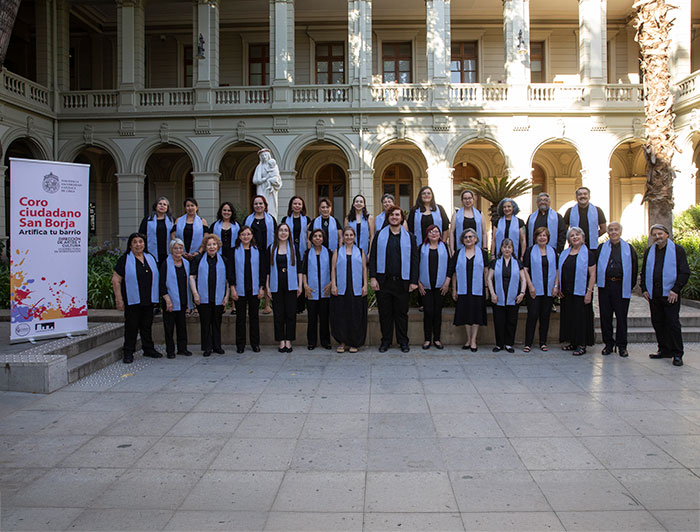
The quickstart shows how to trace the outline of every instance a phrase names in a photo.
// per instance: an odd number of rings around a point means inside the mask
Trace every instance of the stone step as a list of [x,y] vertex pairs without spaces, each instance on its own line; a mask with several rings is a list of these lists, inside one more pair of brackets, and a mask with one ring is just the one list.
[[[119,337],[85,351],[68,359],[67,363],[68,383],[72,383],[97,371],[117,361],[122,359],[123,351],[123,339]],[[137,344],[137,349],[140,349],[140,340]]]
[[[657,341],[653,327],[628,327],[628,343],[654,343]],[[682,327],[682,334],[684,342],[700,342],[700,327]],[[598,344],[602,343],[602,335],[600,329],[596,329],[595,333],[596,343]]]
[[123,338],[124,330],[124,325],[120,323],[118,324],[111,323],[109,324],[102,324],[96,328],[91,328],[87,335],[72,338],[70,342],[66,342],[62,346],[51,351],[46,354],[61,354],[71,358],[79,355],[116,339]]
[[[628,316],[628,328],[633,327],[651,327],[650,315],[645,316]],[[680,318],[681,324],[684,329],[688,327],[700,327],[700,316],[694,316],[681,316]],[[597,315],[595,319],[596,326],[600,326],[600,321]],[[616,319],[614,317],[612,322],[616,323]]]

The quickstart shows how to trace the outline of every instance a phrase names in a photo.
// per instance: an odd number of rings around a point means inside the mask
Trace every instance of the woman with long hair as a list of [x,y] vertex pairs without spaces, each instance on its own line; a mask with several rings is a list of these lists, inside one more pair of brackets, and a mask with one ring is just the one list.
[[453,253],[462,248],[463,244],[457,240],[465,229],[470,228],[474,229],[477,233],[482,244],[482,247],[486,247],[488,240],[487,220],[483,216],[481,212],[474,206],[475,200],[475,196],[472,190],[466,189],[461,192],[460,196],[461,206],[452,217],[449,236],[450,248]]
[[331,349],[330,324],[330,300],[331,278],[331,264],[332,254],[323,244],[323,231],[315,228],[310,234],[311,247],[305,253],[302,268],[304,289],[306,294],[308,313],[307,338],[309,351],[315,349],[320,334],[320,345],[326,349]]
[[344,221],[344,226],[351,226],[355,231],[357,244],[367,257],[368,256],[371,243],[375,233],[375,228],[374,217],[368,213],[366,206],[366,199],[361,193],[354,197],[350,208]]
[[237,218],[235,208],[231,202],[225,201],[220,206],[217,212],[215,223],[211,227],[211,232],[217,236],[222,242],[221,254],[232,264],[233,258],[233,250],[240,228]]
[[185,251],[184,258],[191,261],[202,253],[202,240],[205,234],[209,232],[209,228],[205,219],[201,218],[198,214],[198,202],[193,198],[186,198],[184,202],[185,214],[178,218],[174,227],[171,231],[175,237],[183,241],[185,245]]
[[[282,220],[290,227],[292,233],[292,240],[296,254],[296,261],[301,265],[303,261],[304,255],[309,246],[307,239],[308,237],[308,229],[310,225],[310,220],[306,215],[306,208],[304,199],[300,196],[295,195],[290,199],[288,207],[287,217]],[[305,295],[303,291],[297,300],[297,313],[301,313],[305,308]]]
[[442,241],[446,241],[449,233],[449,227],[450,219],[441,205],[436,204],[433,189],[429,186],[423,186],[417,195],[415,204],[410,211],[407,220],[408,228],[409,232],[415,236],[416,245],[420,245],[424,240],[427,234],[428,226],[435,225],[441,229]]
[[525,222],[517,216],[520,209],[516,202],[511,198],[504,198],[499,203],[497,207],[497,212],[499,217],[498,221],[492,230],[491,254],[495,256],[499,256],[502,240],[509,237],[513,243],[514,251],[513,256],[520,259],[523,255],[526,247],[525,232]]
[[192,307],[193,303],[189,283],[190,262],[183,259],[184,249],[184,243],[179,239],[173,239],[169,244],[170,252],[165,262],[160,268],[160,293],[162,298],[164,334],[166,345],[166,356],[171,359],[176,357],[175,344],[173,340],[173,335],[177,330],[177,353],[189,356],[193,355],[188,349],[188,341],[186,315],[187,310]]
[[523,263],[527,276],[528,294],[529,292],[524,352],[529,352],[533,344],[536,326],[539,320],[539,346],[541,351],[548,351],[548,337],[555,283],[557,275],[557,255],[555,249],[549,245],[551,235],[547,227],[541,226],[534,230],[533,237],[535,244],[526,251]]
[[236,308],[236,344],[238,353],[244,353],[246,341],[245,321],[247,309],[249,324],[249,338],[251,347],[254,352],[260,352],[259,309],[259,300],[264,298],[267,269],[266,255],[257,248],[251,228],[244,225],[239,231],[233,252],[234,260],[232,269],[233,279],[231,286],[231,295]]
[[322,197],[319,201],[319,215],[314,219],[310,229],[322,229],[324,233],[324,245],[328,247],[331,252],[335,251],[340,245],[342,238],[342,228],[338,222],[332,214],[332,205],[330,199],[326,197]]
[[[268,208],[268,204],[266,198],[260,194],[253,197],[251,204],[252,212],[246,217],[244,225],[250,227],[253,233],[254,239],[260,252],[267,256],[268,249],[274,242],[277,225],[276,219],[267,212]],[[265,306],[263,310],[263,314],[269,314],[273,311],[271,310],[269,293],[266,293],[265,300]]]
[[146,247],[145,251],[151,253],[160,267],[168,257],[168,245],[173,227],[175,223],[171,212],[170,203],[167,197],[161,196],[156,201],[153,206],[153,212],[142,220],[138,232],[146,236]]
[[448,266],[450,259],[450,254],[446,244],[442,241],[440,228],[434,224],[428,227],[426,237],[419,249],[420,263],[418,288],[424,310],[424,338],[423,349],[430,349],[431,341],[436,348],[441,350],[445,348],[440,340],[441,335],[442,313],[444,297],[449,290],[451,278],[448,274]]

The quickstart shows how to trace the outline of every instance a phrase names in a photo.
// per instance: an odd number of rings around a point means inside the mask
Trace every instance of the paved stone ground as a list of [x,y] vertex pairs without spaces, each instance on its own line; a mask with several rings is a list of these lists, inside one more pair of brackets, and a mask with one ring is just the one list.
[[139,357],[133,366],[116,364],[49,396],[0,392],[0,529],[5,530],[652,530],[698,530],[700,502],[700,344],[687,345],[686,367],[674,368],[669,361],[648,360],[652,345],[634,344],[629,359],[590,353],[577,359],[557,349],[544,353],[493,354],[485,348],[474,354],[457,349],[378,353],[370,347],[355,355],[297,349],[288,355],[269,348],[258,354],[213,356],[152,360]]

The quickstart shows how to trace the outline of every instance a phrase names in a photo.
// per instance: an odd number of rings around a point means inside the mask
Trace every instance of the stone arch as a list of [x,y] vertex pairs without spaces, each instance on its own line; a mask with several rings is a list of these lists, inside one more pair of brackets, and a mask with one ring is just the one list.
[[534,158],[538,151],[544,146],[551,143],[563,144],[567,144],[571,146],[576,152],[577,156],[581,159],[582,149],[577,142],[572,139],[568,137],[550,137],[543,140],[538,143],[533,150],[530,159],[530,168],[534,162]]
[[250,204],[250,198],[254,193],[255,188],[252,184],[252,177],[259,160],[257,152],[261,148],[257,143],[247,141],[237,141],[227,145],[221,156],[219,166],[214,170],[220,173],[219,189],[220,201],[231,201],[234,205],[239,221],[251,211]]
[[309,134],[297,136],[289,146],[285,152],[283,159],[283,165],[280,165],[280,169],[294,169],[300,156],[307,147],[317,142],[325,142],[333,145],[340,149],[346,158],[348,167],[359,165],[359,158],[357,152],[357,147],[352,144],[348,139],[342,136],[328,133],[320,140],[316,134]]
[[[401,205],[402,208],[406,209],[414,204],[416,195],[421,186],[428,185],[428,176],[427,169],[429,165],[422,150],[412,142],[397,141],[385,144],[381,151],[374,158],[373,164],[374,172],[374,185],[373,192],[375,198],[380,199],[383,193],[383,185],[382,183],[385,172],[390,166],[396,163],[400,163],[406,166],[410,171],[412,175],[412,187],[410,200],[407,205]],[[375,211],[380,208],[379,202],[375,202]]]
[[420,172],[424,173],[426,169],[442,159],[437,148],[431,139],[427,136],[420,139],[414,138],[411,134],[403,138],[389,137],[377,138],[368,144],[367,151],[372,158],[368,162],[369,166],[375,168],[377,159],[385,149],[393,144],[401,144],[405,143],[410,144],[419,150],[427,167]]
[[1,139],[0,144],[3,148],[2,155],[4,160],[7,151],[14,142],[21,140],[26,142],[32,152],[33,158],[47,160],[52,152],[50,145],[40,137],[32,135],[27,135],[25,130],[10,130],[6,136]]
[[[345,184],[345,190],[341,214],[337,212],[338,201],[334,201],[334,215],[342,221],[349,199],[350,192],[349,171],[352,164],[348,158],[346,151],[331,141],[324,140],[308,143],[299,153],[294,165],[296,175],[295,180],[295,194],[302,196],[305,200],[308,216],[317,216],[317,187],[317,181],[321,170],[330,164],[336,165],[343,173]],[[286,211],[287,205],[280,205],[280,209]]]
[[128,166],[131,172],[140,174],[145,172],[146,164],[151,155],[160,147],[171,145],[181,148],[188,156],[192,164],[193,172],[199,172],[204,167],[201,153],[199,151],[196,146],[186,139],[176,138],[171,138],[168,142],[164,142],[158,137],[143,140],[137,147],[132,155]]
[[122,151],[108,139],[94,139],[92,143],[88,144],[79,140],[70,141],[59,150],[59,160],[68,161],[73,161],[82,152],[87,148],[93,146],[101,148],[111,156],[115,163],[116,169],[116,173],[124,173],[127,167],[127,164]]
[[568,139],[551,138],[539,144],[530,159],[530,168],[537,164],[545,171],[546,177],[544,191],[549,193],[552,199],[552,207],[557,210],[563,215],[566,210],[575,203],[575,196],[574,192],[582,183],[582,165],[581,152],[576,143]]
[[246,143],[254,145],[261,149],[269,149],[274,159],[279,161],[281,156],[279,150],[263,136],[247,133],[246,132],[245,139],[240,139],[237,134],[223,136],[214,143],[209,150],[205,158],[205,166],[208,172],[217,172],[226,153],[230,147],[238,143]]
[[481,137],[477,136],[466,137],[456,137],[450,141],[445,151],[445,159],[456,164],[456,157],[463,148],[469,144],[477,142],[483,142],[491,144],[499,151],[505,160],[506,168],[511,167],[511,162],[507,152],[501,142],[491,135],[485,135]]
[[[464,175],[461,169],[467,164],[471,164],[479,173],[482,178],[497,175],[504,175],[508,167],[508,158],[498,143],[486,138],[474,137],[461,145],[450,162],[455,169],[453,176],[453,203],[456,209],[460,206],[460,197]],[[482,198],[477,197],[475,205],[484,213],[490,207],[490,203]]]
[[632,238],[644,235],[648,226],[647,221],[648,216],[646,204],[641,204],[646,182],[646,162],[642,147],[643,140],[631,137],[617,145],[609,160],[610,174],[610,221],[615,220],[623,224],[625,238]]

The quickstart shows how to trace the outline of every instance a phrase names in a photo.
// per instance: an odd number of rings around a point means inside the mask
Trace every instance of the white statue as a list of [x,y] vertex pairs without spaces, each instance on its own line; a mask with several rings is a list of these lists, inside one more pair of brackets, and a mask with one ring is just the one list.
[[273,217],[277,218],[278,210],[278,192],[282,185],[282,181],[277,163],[272,157],[269,149],[260,149],[258,153],[260,161],[255,170],[253,178],[253,184],[257,185],[257,194],[265,197],[268,205],[268,211]]

